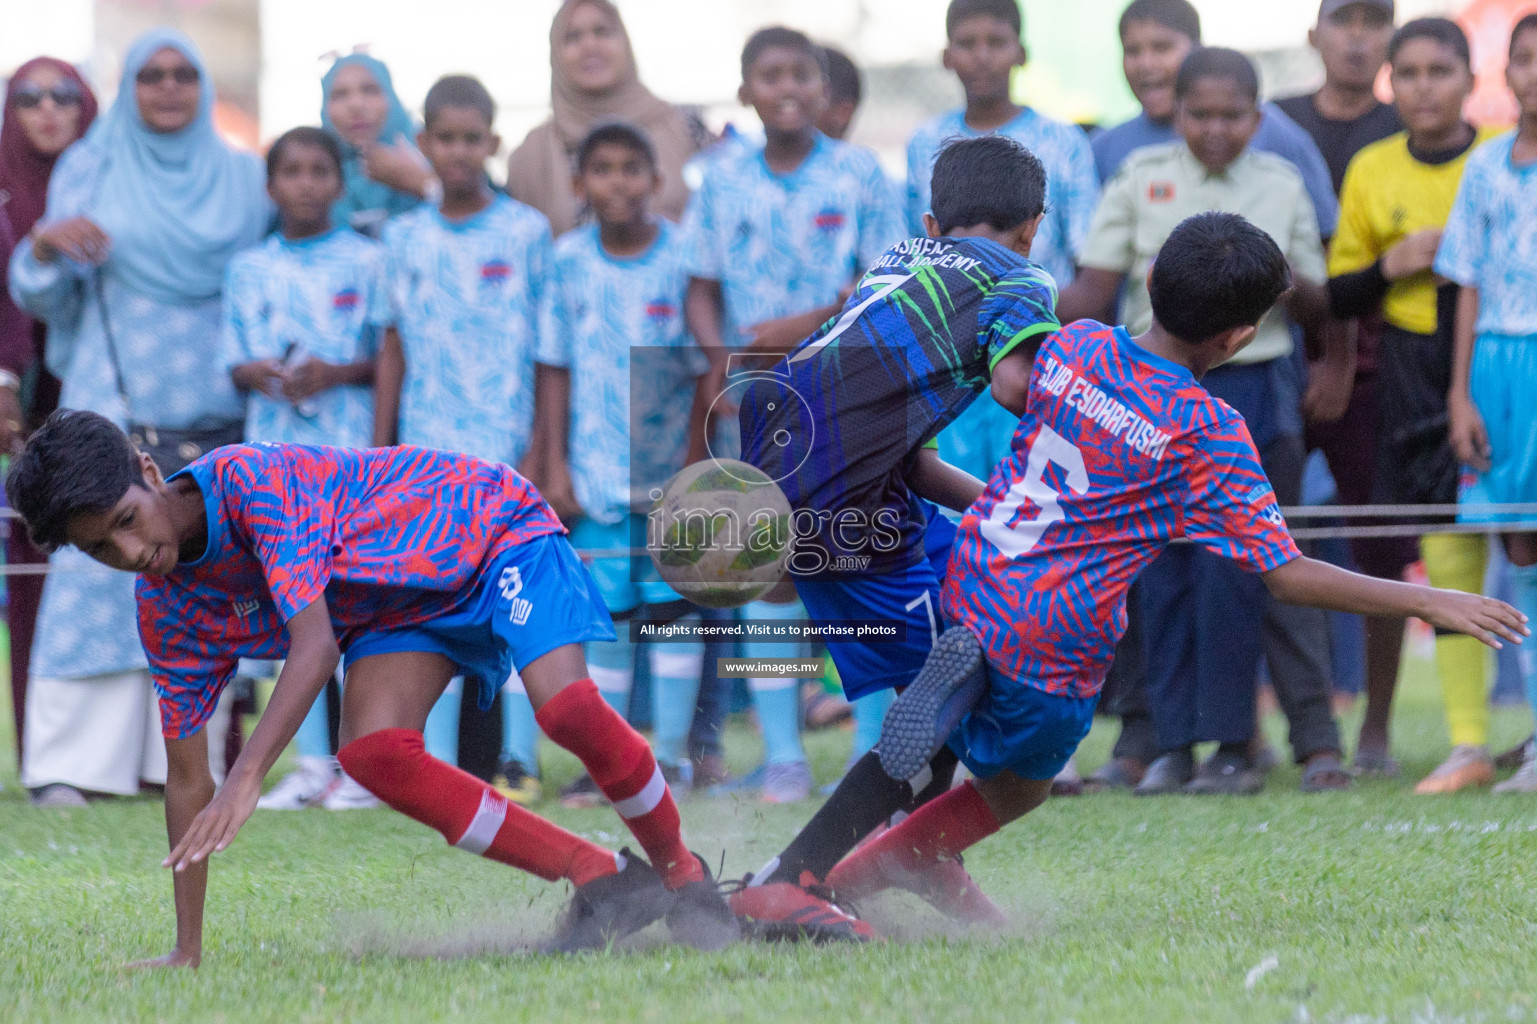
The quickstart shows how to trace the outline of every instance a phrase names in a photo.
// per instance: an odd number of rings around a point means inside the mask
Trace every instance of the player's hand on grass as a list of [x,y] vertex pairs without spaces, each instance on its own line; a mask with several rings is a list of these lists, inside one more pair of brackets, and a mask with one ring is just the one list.
[[1481,595],[1447,590],[1434,590],[1420,617],[1435,627],[1472,636],[1494,649],[1502,648],[1501,638],[1519,644],[1531,633],[1526,616],[1507,603]]
[[260,794],[260,779],[249,779],[243,775],[231,775],[217,791],[211,801],[194,819],[181,839],[162,862],[162,867],[173,867],[177,871],[184,871],[191,865],[204,861],[211,853],[223,851],[255,810]]
[[1487,430],[1482,416],[1475,403],[1467,395],[1452,395],[1448,402],[1450,444],[1461,462],[1485,473],[1491,468],[1490,456],[1491,450]]
[[1442,232],[1432,228],[1410,234],[1388,249],[1381,261],[1383,276],[1391,282],[1431,270],[1439,246]]
[[135,961],[126,965],[127,969],[134,970],[188,967],[195,969],[200,966],[201,955],[200,951],[185,952],[178,948],[167,954],[157,957]]

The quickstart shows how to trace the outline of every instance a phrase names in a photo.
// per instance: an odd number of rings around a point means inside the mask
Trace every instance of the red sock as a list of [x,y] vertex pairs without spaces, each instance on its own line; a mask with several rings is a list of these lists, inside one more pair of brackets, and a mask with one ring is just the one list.
[[393,727],[370,734],[343,746],[337,758],[351,777],[392,808],[442,833],[450,845],[522,869],[549,881],[567,877],[577,886],[618,871],[616,855],[558,827],[506,799],[477,778],[425,753],[422,733]]
[[548,737],[580,758],[598,788],[610,800],[670,889],[704,878],[700,865],[682,842],[679,812],[646,740],[604,701],[592,679],[583,679],[569,685],[537,711],[536,719]]
[[833,868],[825,882],[836,893],[853,897],[872,894],[889,886],[888,875],[897,872],[916,873],[942,860],[951,859],[1001,828],[1000,823],[970,780],[918,808],[898,825],[855,851]]

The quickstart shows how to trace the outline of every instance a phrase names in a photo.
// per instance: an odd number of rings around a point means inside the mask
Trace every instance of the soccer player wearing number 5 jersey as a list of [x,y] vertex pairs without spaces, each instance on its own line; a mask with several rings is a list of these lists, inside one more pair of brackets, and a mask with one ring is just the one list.
[[[1368,577],[1302,556],[1291,539],[1242,417],[1201,388],[1200,377],[1248,345],[1260,319],[1291,286],[1290,272],[1282,252],[1268,235],[1236,214],[1208,213],[1187,219],[1168,237],[1148,275],[1154,322],[1140,337],[1086,319],[1047,338],[1037,355],[1026,411],[1006,457],[963,519],[941,599],[946,616],[973,637],[985,658],[986,688],[947,741],[976,777],[934,800],[840,863],[825,880],[837,899],[863,898],[959,853],[1043,803],[1058,770],[1089,730],[1096,698],[1124,624],[1126,589],[1169,542],[1186,539],[1259,574],[1278,600],[1361,614],[1420,617],[1440,627],[1466,633],[1494,647],[1529,636],[1525,616],[1502,601]],[[891,723],[919,682],[900,698],[886,722]]]

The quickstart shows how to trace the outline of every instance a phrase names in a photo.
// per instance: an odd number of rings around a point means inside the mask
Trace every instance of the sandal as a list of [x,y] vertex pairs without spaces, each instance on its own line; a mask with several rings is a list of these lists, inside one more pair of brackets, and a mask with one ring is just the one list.
[[1364,776],[1386,778],[1396,778],[1401,775],[1402,769],[1400,762],[1385,751],[1378,752],[1358,750],[1355,754],[1353,772],[1358,777]]
[[1300,792],[1307,793],[1348,790],[1352,785],[1352,776],[1336,753],[1331,752],[1320,754],[1312,758],[1304,765],[1300,785]]

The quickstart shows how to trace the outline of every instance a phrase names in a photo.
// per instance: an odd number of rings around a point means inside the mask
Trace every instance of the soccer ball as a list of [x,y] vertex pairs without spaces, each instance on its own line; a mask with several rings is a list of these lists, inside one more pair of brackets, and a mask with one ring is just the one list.
[[767,475],[749,464],[737,460],[706,459],[684,468],[665,485],[647,517],[647,548],[662,579],[689,601],[711,608],[738,607],[763,596],[781,580],[790,543],[791,508],[783,492]]

